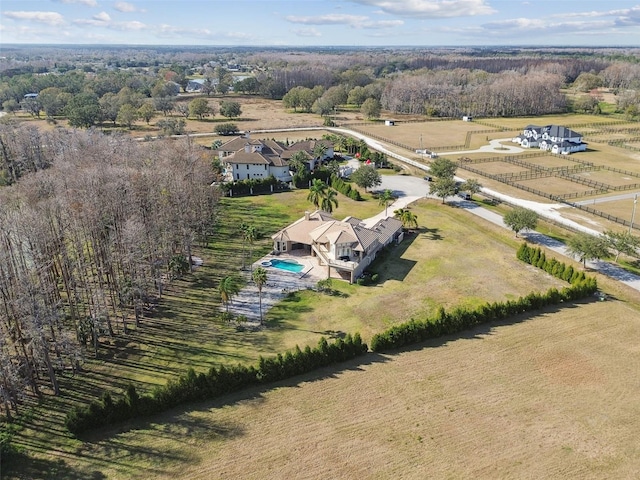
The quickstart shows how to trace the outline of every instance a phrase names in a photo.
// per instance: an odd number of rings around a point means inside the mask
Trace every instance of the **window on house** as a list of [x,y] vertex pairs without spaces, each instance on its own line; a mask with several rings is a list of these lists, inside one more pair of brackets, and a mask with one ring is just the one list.
[[249,169],[249,165],[247,163],[246,167],[248,171]]

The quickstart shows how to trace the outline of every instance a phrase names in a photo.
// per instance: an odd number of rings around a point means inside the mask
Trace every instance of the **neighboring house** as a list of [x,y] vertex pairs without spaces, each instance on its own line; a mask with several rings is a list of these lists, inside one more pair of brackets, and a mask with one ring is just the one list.
[[[189,81],[185,90],[186,92],[191,93],[195,93],[202,92],[205,84],[207,80],[202,78],[193,79]],[[211,83],[211,87],[214,88],[219,83],[217,77],[209,79]]]
[[[307,140],[297,142],[287,147],[287,157],[290,158],[295,153],[299,151],[305,152],[308,156],[308,165],[310,170],[314,170],[316,166],[316,162],[322,163],[325,160],[333,158],[334,154],[333,144],[327,140]],[[317,146],[322,146],[324,149],[324,155],[319,158],[314,157],[314,152]]]
[[217,148],[218,156],[225,169],[225,181],[236,181],[254,178],[265,178],[272,175],[277,179],[286,183],[293,179],[289,168],[289,161],[296,152],[303,151],[307,157],[307,163],[312,171],[315,167],[315,160],[313,151],[318,142],[322,142],[326,149],[325,154],[321,160],[333,157],[333,146],[331,142],[314,140],[296,143],[288,147],[274,140],[263,140],[251,139],[248,133],[230,140]]
[[568,154],[581,151],[585,151],[587,144],[582,141],[582,135],[566,127],[554,125],[549,125],[542,127],[533,125],[529,125],[522,131],[524,132],[511,140],[519,144],[524,148],[533,148],[537,147],[543,150],[547,150],[557,154]]
[[313,256],[317,257],[320,265],[327,267],[327,279],[331,276],[332,270],[352,283],[357,279],[372,262],[381,249],[393,242],[400,243],[403,238],[402,223],[391,216],[380,220],[371,228],[365,226],[361,220],[353,217],[348,217],[341,221],[336,220],[328,213],[317,209],[314,213],[305,212],[305,216],[272,236],[275,254],[292,250],[305,249]]

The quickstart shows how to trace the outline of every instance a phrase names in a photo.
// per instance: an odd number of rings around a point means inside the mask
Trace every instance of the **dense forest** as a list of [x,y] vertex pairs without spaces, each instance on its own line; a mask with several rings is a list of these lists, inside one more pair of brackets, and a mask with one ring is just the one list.
[[[0,412],[10,416],[18,411],[21,397],[27,391],[39,396],[43,387],[58,394],[57,374],[65,370],[77,371],[85,355],[99,355],[99,339],[127,333],[129,320],[138,325],[146,310],[162,296],[164,282],[190,268],[191,248],[196,239],[207,239],[216,214],[217,190],[210,187],[211,178],[210,159],[203,149],[186,140],[176,141],[136,142],[124,136],[107,136],[95,131],[58,131],[40,135],[34,144],[33,130],[18,128],[15,142],[34,156],[29,164],[15,167],[37,170],[12,186],[0,189],[0,398]],[[4,129],[0,136],[8,138]]]

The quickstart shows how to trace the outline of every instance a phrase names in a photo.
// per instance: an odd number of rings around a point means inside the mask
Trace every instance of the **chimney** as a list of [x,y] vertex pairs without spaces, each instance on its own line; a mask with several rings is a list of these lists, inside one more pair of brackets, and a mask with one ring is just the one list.
[[305,211],[305,212],[304,216],[305,220],[309,221],[310,219],[310,213],[309,211]]

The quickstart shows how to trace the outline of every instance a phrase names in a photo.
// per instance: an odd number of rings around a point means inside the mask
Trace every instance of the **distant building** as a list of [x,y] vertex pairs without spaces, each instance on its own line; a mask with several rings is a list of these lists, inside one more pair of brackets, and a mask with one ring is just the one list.
[[511,140],[519,144],[524,148],[539,148],[543,150],[550,151],[555,154],[568,154],[586,150],[587,144],[582,141],[582,135],[566,127],[555,125],[549,125],[541,127],[534,125],[529,125],[522,131],[524,132]]

